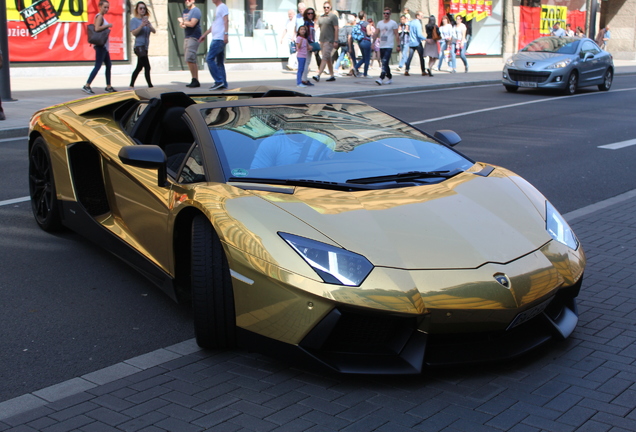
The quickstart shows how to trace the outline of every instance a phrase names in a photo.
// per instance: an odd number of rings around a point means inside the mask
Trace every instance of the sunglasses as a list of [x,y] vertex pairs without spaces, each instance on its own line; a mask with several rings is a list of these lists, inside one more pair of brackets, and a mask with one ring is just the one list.
[[308,15],[314,14],[314,12],[307,12]]
[[329,6],[323,6],[324,9],[331,9],[331,7]]
[[389,15],[392,13],[388,12],[383,12],[384,15]]

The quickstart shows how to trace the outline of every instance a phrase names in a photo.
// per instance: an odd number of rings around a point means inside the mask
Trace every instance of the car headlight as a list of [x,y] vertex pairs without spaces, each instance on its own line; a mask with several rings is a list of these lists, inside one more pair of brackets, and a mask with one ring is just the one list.
[[278,234],[299,254],[326,283],[350,286],[359,286],[373,269],[373,265],[364,257],[358,254],[320,242],[291,234],[279,232]]
[[508,66],[512,66],[514,65],[514,61],[512,57],[511,57],[507,59],[505,63]]
[[553,64],[553,65],[547,67],[547,69],[554,69],[563,68],[569,65],[572,61],[570,58],[563,60]]
[[565,220],[555,208],[546,200],[546,229],[553,239],[569,247],[574,250],[578,249],[579,245],[579,242],[572,230]]

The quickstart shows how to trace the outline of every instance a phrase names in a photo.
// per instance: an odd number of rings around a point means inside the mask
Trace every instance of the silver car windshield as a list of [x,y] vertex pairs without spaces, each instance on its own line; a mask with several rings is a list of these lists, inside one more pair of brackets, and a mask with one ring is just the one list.
[[291,105],[245,106],[201,110],[220,158],[226,178],[301,179],[324,182],[344,182],[348,179],[372,176],[381,176],[410,171],[463,171],[474,165],[471,161],[448,147],[438,143],[412,127],[365,104],[289,104]]
[[533,41],[521,50],[521,52],[543,52],[565,54],[575,54],[580,40],[579,38],[571,37],[543,37]]

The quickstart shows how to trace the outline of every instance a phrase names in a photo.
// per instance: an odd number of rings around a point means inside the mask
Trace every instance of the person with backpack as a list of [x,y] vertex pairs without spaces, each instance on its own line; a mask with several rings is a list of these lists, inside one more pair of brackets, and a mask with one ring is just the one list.
[[354,28],[352,32],[352,37],[358,42],[361,51],[362,57],[355,65],[353,72],[356,77],[360,75],[359,67],[364,64],[364,71],[363,76],[368,78],[368,72],[371,56],[371,37],[370,30],[368,27],[368,23],[366,19],[366,14],[363,10],[358,13],[359,23]]
[[340,29],[339,34],[339,41],[340,53],[334,65],[335,73],[337,77],[340,74],[338,73],[341,64],[346,55],[348,55],[352,66],[356,58],[351,56],[352,48],[352,33],[354,26],[355,18],[352,14],[347,17],[347,24]]

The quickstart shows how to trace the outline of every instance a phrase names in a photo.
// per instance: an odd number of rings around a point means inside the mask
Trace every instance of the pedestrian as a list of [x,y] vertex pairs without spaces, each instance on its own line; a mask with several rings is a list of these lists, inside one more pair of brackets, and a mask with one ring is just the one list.
[[[2,107],[2,102],[0,97],[0,121],[5,120],[6,120],[6,116]],[[1,49],[0,50],[0,69],[2,69],[3,65],[3,55]]]
[[134,89],[134,85],[138,75],[143,68],[146,81],[149,88],[153,88],[150,75],[150,65],[148,55],[150,33],[156,33],[155,29],[151,24],[149,19],[150,15],[146,5],[142,0],[136,4],[130,23],[131,32],[135,37],[134,47],[133,50],[137,58],[137,65],[131,76],[130,89]]
[[569,22],[568,24],[567,22],[565,32],[567,37],[574,37],[575,35],[574,29],[573,31]]
[[[316,39],[315,26],[316,20],[314,8],[306,8],[303,15],[304,19],[304,26],[307,27],[307,39],[311,47],[310,52],[314,54],[315,58],[316,64],[320,66],[321,60],[319,53],[320,46]],[[308,55],[303,73],[303,78],[302,82],[307,86],[313,86],[314,84],[307,79],[312,57],[310,53]]]
[[185,9],[183,12],[183,16],[178,18],[181,28],[183,28],[185,33],[184,44],[184,57],[190,71],[192,79],[190,83],[185,87],[195,88],[200,86],[198,78],[197,52],[199,45],[199,40],[201,33],[200,21],[202,16],[201,11],[195,5],[195,0],[185,0]]
[[212,33],[212,41],[207,54],[206,61],[211,75],[214,80],[214,83],[209,90],[222,90],[228,88],[226,72],[224,65],[225,53],[225,48],[228,43],[229,15],[228,7],[220,0],[211,0],[216,7],[214,19],[211,26],[199,38],[199,44],[203,41],[208,34]]
[[458,53],[465,67],[465,73],[467,73],[469,68],[466,56],[466,51],[468,42],[467,39],[467,26],[463,22],[463,16],[457,16],[456,19],[455,31],[456,45],[456,54]]
[[425,25],[426,39],[424,49],[424,56],[428,57],[429,59],[428,67],[427,71],[428,75],[432,77],[433,75],[431,70],[434,69],[435,63],[439,55],[439,51],[438,42],[441,38],[438,27],[435,22],[435,16],[431,15],[428,22],[426,26]]
[[578,26],[577,25],[575,36],[581,38],[585,37],[585,33],[582,27]]
[[398,25],[399,45],[401,53],[399,64],[397,69],[400,70],[404,67],[406,62],[409,55],[410,31],[410,23],[407,19],[407,15],[401,15],[400,20],[400,24]]
[[402,15],[406,16],[405,17],[407,22],[410,22],[412,19],[409,10],[409,8],[405,6],[403,9]]
[[414,20],[409,23],[410,29],[410,40],[408,48],[409,52],[408,58],[404,75],[409,76],[410,65],[415,52],[417,52],[420,60],[421,73],[424,77],[427,73],[425,67],[425,55],[422,43],[425,39],[421,24],[422,12],[418,11]]
[[296,33],[297,33],[300,26],[304,25],[305,18],[304,17],[304,13],[307,8],[304,2],[300,2],[299,4],[298,2],[297,9],[298,13],[296,15],[296,27],[295,29]]
[[557,20],[554,24],[550,34],[555,37],[564,37],[566,36],[566,32],[560,26],[560,22]]
[[339,40],[340,54],[335,63],[334,68],[336,75],[339,75],[339,71],[341,64],[347,55],[349,56],[350,64],[354,65],[355,60],[355,56],[352,56],[353,48],[352,37],[353,26],[355,22],[355,17],[352,15],[347,15],[347,22],[339,31]]
[[281,35],[280,44],[286,46],[289,50],[289,55],[287,65],[287,70],[293,70],[297,69],[296,40],[296,12],[292,9],[288,9],[288,20],[285,22],[283,31]]
[[297,76],[296,80],[297,84],[297,87],[307,87],[307,85],[303,83],[303,76],[307,60],[311,53],[311,48],[308,41],[307,36],[307,27],[303,25],[299,27],[295,43],[296,45],[296,50],[298,65]]
[[[111,69],[112,65],[109,53],[109,42],[107,38],[106,43],[102,46],[93,45],[96,54],[95,65],[86,83],[81,90],[88,94],[95,94],[91,87],[91,84],[103,64],[105,65],[105,70],[106,86],[105,91],[110,93],[116,91],[111,84]],[[109,2],[106,0],[100,0],[98,4],[99,11],[94,18],[94,26],[97,33],[112,28],[113,25],[106,20],[105,15],[109,10]]]
[[371,18],[369,18],[368,21],[369,24],[368,29],[372,37],[371,46],[371,52],[370,67],[374,66],[373,65],[373,60],[377,61],[379,69],[381,67],[380,54],[379,55],[380,47],[380,40],[375,37],[376,31],[374,20]]
[[339,29],[338,16],[332,12],[332,8],[331,3],[325,2],[323,5],[324,14],[319,18],[318,23],[320,30],[320,47],[322,59],[317,75],[313,76],[314,81],[320,81],[320,76],[324,71],[326,67],[329,71],[330,77],[326,81],[332,82],[336,80],[334,73],[332,54],[334,49],[338,47],[338,35]]
[[352,35],[356,34],[356,41],[358,41],[361,52],[361,59],[355,64],[354,71],[355,77],[359,76],[359,66],[364,65],[363,77],[368,77],[368,70],[370,65],[371,51],[371,28],[368,21],[366,19],[366,14],[363,10],[358,13],[359,22],[357,25],[358,28],[353,30]]
[[607,25],[603,28],[601,28],[595,39],[595,41],[599,47],[605,50],[606,48],[607,42],[610,40],[611,36],[610,27],[611,26]]
[[[441,37],[440,44],[439,62],[436,70],[441,70],[441,68],[445,58],[446,58],[449,68],[449,72],[455,73],[455,50],[454,31],[453,27],[450,23],[449,19],[446,16],[442,18],[442,26],[439,27],[439,32]],[[448,49],[448,58],[445,53]]]
[[[381,68],[382,66],[380,77],[375,81],[379,85],[387,85],[392,83],[392,75],[389,65],[393,48],[398,38],[398,25],[395,21],[391,19],[391,10],[389,7],[385,7],[383,11],[383,20],[378,23],[375,37],[380,40],[379,44],[380,48]],[[396,50],[400,51],[399,44]]]

